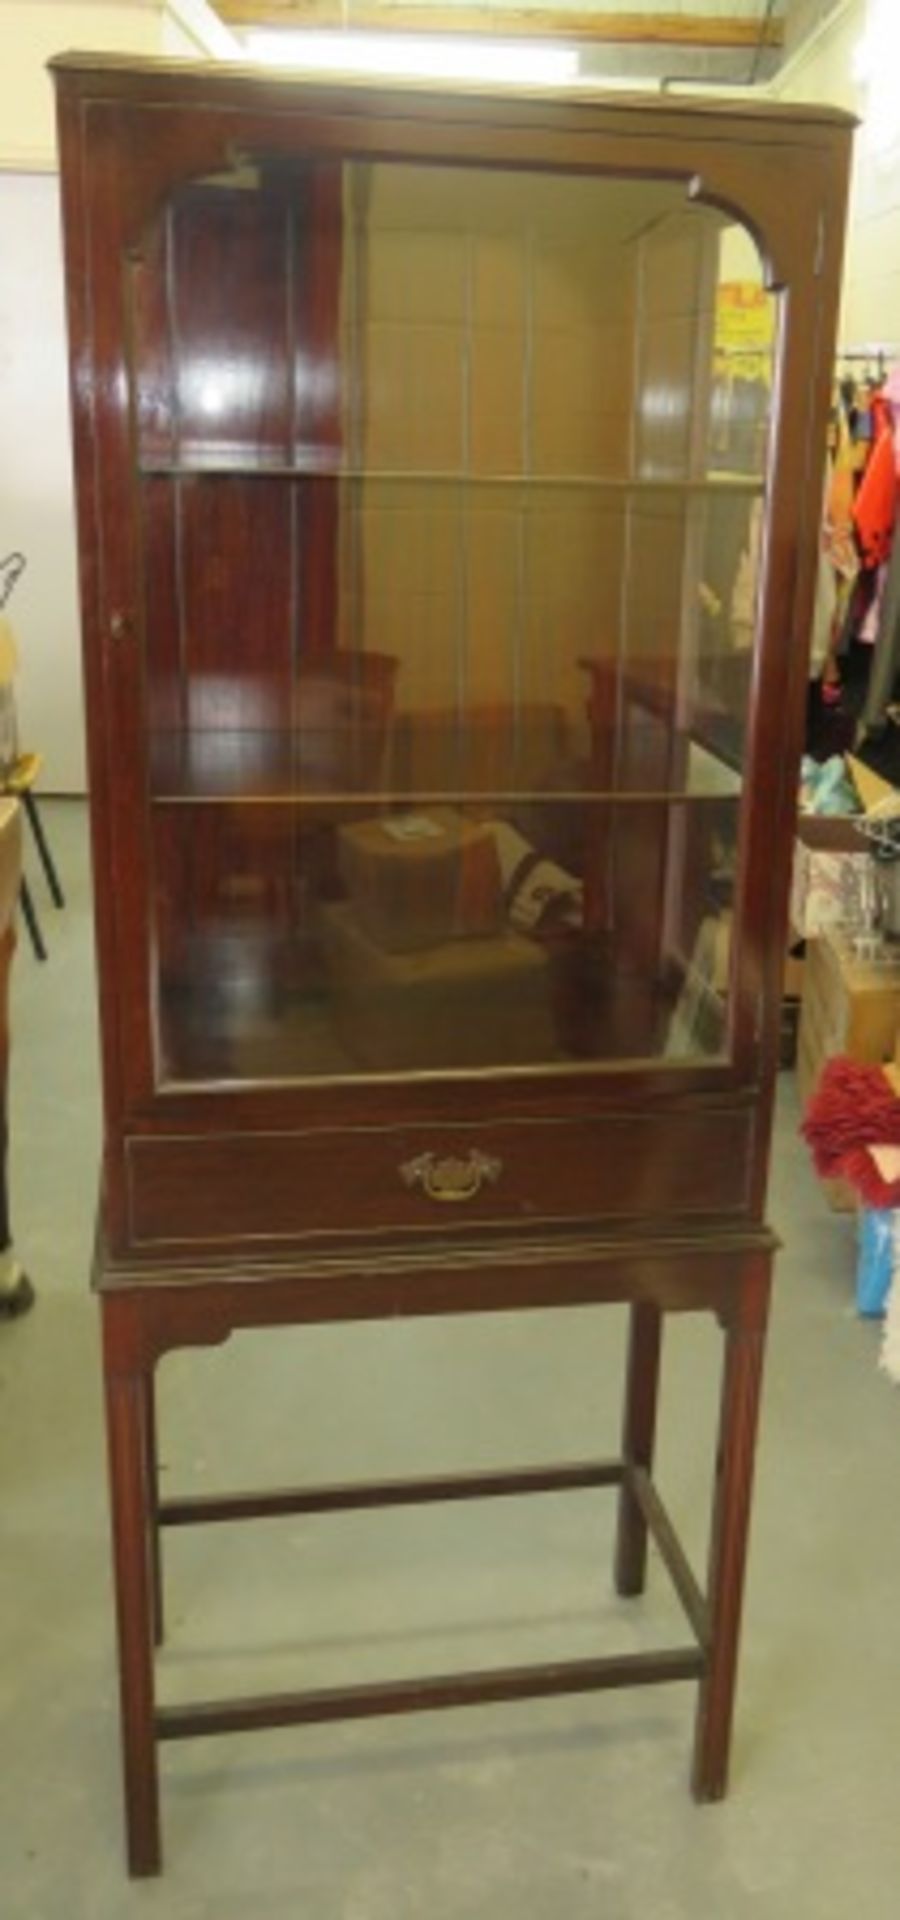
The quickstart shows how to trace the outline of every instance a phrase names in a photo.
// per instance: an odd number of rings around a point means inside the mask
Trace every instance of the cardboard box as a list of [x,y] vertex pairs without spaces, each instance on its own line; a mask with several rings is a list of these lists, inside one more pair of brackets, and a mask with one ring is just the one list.
[[802,996],[805,972],[805,953],[799,953],[792,950],[800,944],[794,934],[792,929],[790,933],[783,980],[783,998],[787,1000],[799,1000]]
[[900,791],[852,755],[846,755],[846,764],[865,814],[870,815],[875,812],[900,812]]
[[871,857],[857,824],[850,818],[807,815],[797,821],[790,903],[790,921],[799,938],[809,940],[824,934],[828,929],[858,918]]
[[871,848],[862,829],[863,822],[877,816],[887,819],[900,816],[900,791],[851,755],[846,756],[846,766],[864,811],[854,817],[801,815],[797,825],[791,897],[791,920],[800,938],[817,938],[830,927],[851,923],[859,918],[866,873],[866,862],[871,859]]
[[552,1015],[550,970],[547,956],[538,945],[510,931],[480,940],[454,941],[417,953],[392,954],[372,942],[348,905],[334,905],[322,910],[321,927],[336,1027],[343,1045],[360,1065],[374,1071],[427,1071],[436,1069],[540,1063],[559,1057]]
[[400,953],[428,949],[456,938],[482,938],[500,931],[503,915],[501,873],[495,838],[491,828],[470,823],[450,807],[431,806],[349,824],[338,832],[338,866],[358,922],[369,938],[387,951]]
[[[849,943],[834,930],[809,944],[799,1031],[797,1067],[798,1090],[804,1107],[812,1095],[826,1061],[840,1053],[862,1064],[881,1065],[892,1060],[900,1020],[900,964],[895,968],[876,967],[856,958]],[[856,1194],[843,1182],[824,1182],[828,1203],[837,1210],[855,1210]]]

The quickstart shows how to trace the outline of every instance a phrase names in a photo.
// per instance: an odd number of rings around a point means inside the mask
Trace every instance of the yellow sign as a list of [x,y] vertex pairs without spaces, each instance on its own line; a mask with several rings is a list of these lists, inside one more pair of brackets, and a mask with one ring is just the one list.
[[717,289],[714,349],[716,377],[771,381],[775,326],[775,301],[757,282],[724,282]]

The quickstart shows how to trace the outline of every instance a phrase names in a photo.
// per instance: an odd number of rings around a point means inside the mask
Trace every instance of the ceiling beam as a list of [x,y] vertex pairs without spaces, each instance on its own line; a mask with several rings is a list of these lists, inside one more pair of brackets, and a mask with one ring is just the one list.
[[614,12],[483,4],[418,4],[412,0],[314,0],[214,0],[219,15],[230,27],[248,26],[300,30],[304,28],[331,29],[393,30],[414,33],[437,33],[576,40],[635,46],[672,46],[725,49],[781,48],[784,37],[783,20],[719,15]]

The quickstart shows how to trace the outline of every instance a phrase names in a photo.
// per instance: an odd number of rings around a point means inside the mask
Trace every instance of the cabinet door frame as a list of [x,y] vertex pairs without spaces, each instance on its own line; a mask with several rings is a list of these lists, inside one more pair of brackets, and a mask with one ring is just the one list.
[[[473,1106],[502,1113],[585,1112],[613,1104],[762,1101],[761,1144],[771,1097],[806,663],[803,641],[812,609],[824,423],[830,386],[850,126],[838,116],[788,118],[684,106],[515,100],[317,87],[297,91],[259,78],[171,71],[91,73],[75,64],[59,73],[66,188],[66,233],[82,567],[82,595],[108,1124],[134,1132],[351,1123],[359,1111],[406,1119],[463,1116]],[[732,975],[730,1055],[720,1063],[662,1063],[390,1077],[187,1089],[156,1086],[146,735],[140,640],[140,557],[134,479],[136,455],[127,363],[125,286],[129,259],[147,223],[174,185],[227,166],[234,154],[270,153],[538,168],[683,181],[686,195],[724,209],[753,233],[781,307],[768,479],[767,523],[749,725]],[[760,1202],[765,1153],[756,1153]]]

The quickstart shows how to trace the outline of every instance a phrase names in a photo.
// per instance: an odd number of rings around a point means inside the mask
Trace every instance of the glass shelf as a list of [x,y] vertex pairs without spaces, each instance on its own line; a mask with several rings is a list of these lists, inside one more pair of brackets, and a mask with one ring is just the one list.
[[348,793],[294,789],[266,793],[237,790],[231,792],[169,791],[152,793],[153,806],[209,806],[238,804],[242,806],[291,806],[321,810],[335,808],[407,810],[411,807],[443,806],[449,804],[482,809],[516,805],[604,805],[609,807],[664,805],[721,805],[723,799],[738,799],[740,794],[694,793],[683,790],[613,791],[585,788],[573,791],[511,789],[488,792],[450,788],[401,793],[395,788],[379,792],[363,791]]
[[450,486],[504,491],[514,488],[589,491],[622,495],[642,494],[762,496],[765,486],[764,476],[717,472],[703,476],[624,476],[536,471],[525,473],[494,473],[449,469],[361,467],[310,454],[291,460],[279,452],[254,449],[195,453],[180,459],[146,456],[139,460],[138,470],[142,478],[267,478],[335,480],[379,486]]
[[467,781],[463,754],[444,756],[445,775],[425,785],[388,777],[376,784],[363,771],[366,750],[337,745],[332,734],[318,738],[308,732],[207,730],[153,734],[150,741],[150,792],[154,805],[240,805],[396,809],[454,803],[481,808],[528,804],[585,805],[716,804],[741,797],[741,778],[731,767],[695,742],[684,742],[685,772],[682,786],[613,789],[592,779],[589,762],[569,769],[569,784],[536,783],[533,767],[524,768],[518,778],[514,761],[502,770],[503,778],[488,785],[474,777]]

